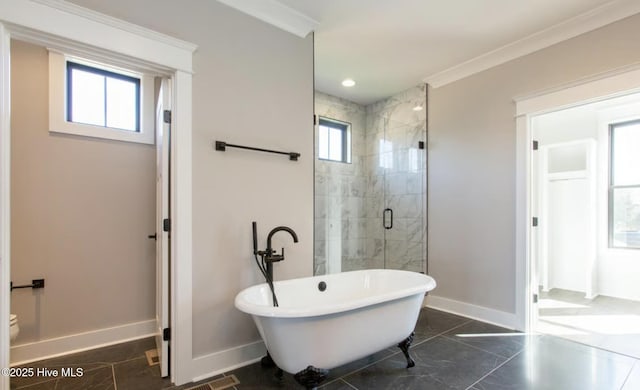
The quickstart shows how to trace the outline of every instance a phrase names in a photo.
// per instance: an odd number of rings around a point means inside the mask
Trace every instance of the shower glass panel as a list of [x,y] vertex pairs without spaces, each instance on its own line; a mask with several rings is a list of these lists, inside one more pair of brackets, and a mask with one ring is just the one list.
[[426,265],[426,153],[424,147],[426,139],[426,92],[423,86],[409,90],[377,103],[367,106],[368,135],[375,168],[371,170],[372,193],[377,198],[368,211],[378,214],[382,221],[371,221],[372,230],[376,235],[372,243],[374,256],[382,256],[384,268],[424,272]]
[[377,268],[400,269],[422,272],[426,271],[426,141],[426,86],[421,85],[367,106],[363,106],[343,99],[316,92],[316,114],[320,117],[349,123],[351,127],[351,164],[319,160],[319,126],[316,126],[315,196],[315,235],[314,274],[320,274]]

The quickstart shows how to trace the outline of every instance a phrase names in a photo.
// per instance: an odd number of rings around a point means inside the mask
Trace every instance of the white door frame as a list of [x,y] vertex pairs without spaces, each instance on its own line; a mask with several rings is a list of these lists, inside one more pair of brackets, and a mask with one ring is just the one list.
[[516,328],[527,332],[534,331],[532,311],[534,307],[532,303],[532,251],[534,251],[532,239],[533,230],[531,226],[532,216],[532,189],[532,137],[531,120],[533,116],[616,97],[640,92],[640,66],[634,66],[597,75],[562,87],[536,93],[531,95],[513,98],[516,104],[516,255],[515,293],[516,297]]
[[[0,0],[0,368],[9,367],[10,255],[10,111],[11,104],[10,69],[10,39],[14,38],[52,47],[64,48],[79,54],[86,53],[107,58],[137,63],[172,78],[173,82],[172,101],[172,118],[171,169],[172,251],[171,310],[172,344],[170,360],[172,369],[171,380],[178,385],[192,381],[192,164],[191,160],[192,138],[192,56],[197,46],[63,1],[53,0]],[[0,390],[9,390],[9,377],[0,376]]]
[[171,124],[165,122],[165,112],[171,112],[171,79],[162,77],[156,108],[156,132],[155,136],[156,142],[156,170],[155,174],[156,184],[155,192],[156,206],[156,227],[155,231],[156,249],[156,284],[155,288],[156,308],[156,334],[155,338],[158,355],[161,377],[169,376],[169,362],[168,355],[170,340],[164,337],[164,329],[170,328],[169,301],[169,267],[170,263],[169,252],[169,232],[164,229],[164,219],[170,217],[169,198],[169,185],[170,181],[169,168],[169,157],[171,134]]

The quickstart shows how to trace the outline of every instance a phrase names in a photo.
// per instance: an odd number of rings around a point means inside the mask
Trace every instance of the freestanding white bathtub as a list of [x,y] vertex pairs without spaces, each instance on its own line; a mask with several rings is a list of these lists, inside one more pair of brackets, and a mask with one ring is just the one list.
[[271,292],[267,283],[246,288],[236,296],[235,305],[239,310],[252,315],[261,336],[273,360],[282,370],[295,374],[313,368],[328,370],[406,341],[406,349],[401,346],[409,362],[408,349],[425,293],[436,287],[434,279],[429,276],[414,272],[394,270],[363,270],[274,282],[274,288],[280,307],[273,307]]

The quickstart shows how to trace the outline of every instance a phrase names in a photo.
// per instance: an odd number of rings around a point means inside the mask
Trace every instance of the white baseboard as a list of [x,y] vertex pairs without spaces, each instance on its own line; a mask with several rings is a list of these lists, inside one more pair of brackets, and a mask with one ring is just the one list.
[[148,320],[114,327],[101,329],[87,332],[18,345],[10,347],[10,361],[12,366],[19,365],[39,360],[92,349],[155,335],[155,320]]
[[194,358],[192,366],[193,380],[194,382],[227,372],[240,367],[254,363],[262,358],[266,353],[266,349],[262,340],[252,343]]
[[481,306],[471,304],[446,298],[436,296],[430,294],[425,299],[425,306],[435,309],[466,317],[488,323],[511,329],[517,329],[517,319],[515,314],[501,311]]

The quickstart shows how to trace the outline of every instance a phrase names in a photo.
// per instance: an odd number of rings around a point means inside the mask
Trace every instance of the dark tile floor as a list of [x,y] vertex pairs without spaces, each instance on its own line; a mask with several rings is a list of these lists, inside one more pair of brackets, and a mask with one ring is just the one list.
[[[45,360],[27,364],[22,367],[55,369],[70,368],[82,368],[84,374],[78,377],[52,378],[44,376],[36,376],[29,378],[11,378],[11,390],[126,390],[159,390],[163,389],[178,390],[188,389],[197,385],[193,383],[181,386],[173,386],[168,378],[160,378],[159,366],[149,366],[145,352],[155,348],[155,342],[153,338],[148,338],[130,342]],[[205,383],[216,378],[209,378]]]
[[[640,389],[640,364],[639,360],[547,335],[526,335],[477,321],[431,309],[423,309],[416,328],[416,336],[411,350],[416,366],[407,370],[405,358],[397,348],[387,349],[355,362],[333,369],[322,388],[326,390],[383,389],[426,389],[499,390],[503,389],[616,390],[629,390]],[[129,390],[164,389],[187,389],[197,385],[193,383],[173,388],[168,380],[160,378],[157,366],[149,367],[143,352],[154,347],[152,338],[30,364],[29,367],[84,367],[85,375],[81,378],[68,378],[48,380],[11,380],[16,389],[34,390],[99,389]],[[292,375],[285,373],[282,379],[275,378],[275,369],[264,369],[257,363],[224,374],[236,376],[240,382],[234,389],[300,389]]]

